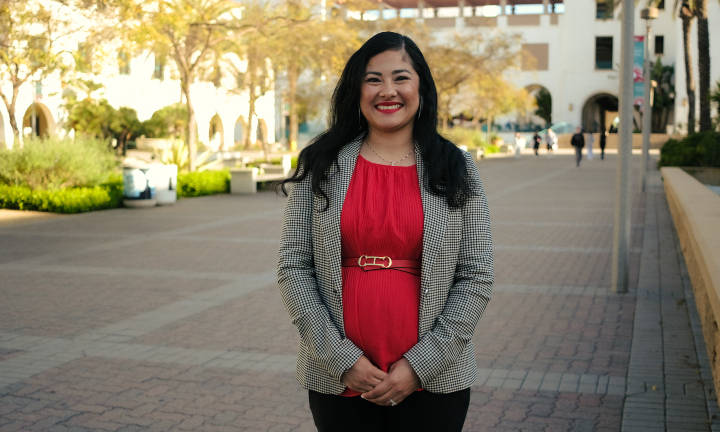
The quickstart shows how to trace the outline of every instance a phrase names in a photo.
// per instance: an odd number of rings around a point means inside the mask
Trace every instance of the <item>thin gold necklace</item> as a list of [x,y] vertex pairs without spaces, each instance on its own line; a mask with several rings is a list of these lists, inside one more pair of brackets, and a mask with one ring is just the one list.
[[387,160],[381,156],[370,146],[369,141],[368,142],[366,138],[365,142],[373,153],[382,160],[388,163],[392,166],[394,166],[405,159],[413,153],[414,153],[414,148],[406,155],[402,158],[397,161],[393,162]]

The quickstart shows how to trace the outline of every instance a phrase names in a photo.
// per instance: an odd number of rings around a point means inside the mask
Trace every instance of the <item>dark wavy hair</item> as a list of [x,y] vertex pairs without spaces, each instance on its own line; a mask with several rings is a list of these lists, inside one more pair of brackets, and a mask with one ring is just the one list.
[[296,173],[277,185],[287,197],[286,183],[299,183],[310,174],[313,192],[325,200],[324,212],[329,206],[329,197],[323,187],[333,167],[339,170],[338,155],[341,148],[359,137],[365,137],[368,132],[368,124],[365,118],[358,113],[361,95],[361,88],[367,65],[372,57],[390,50],[406,52],[413,67],[420,79],[419,92],[422,102],[422,109],[413,126],[413,137],[418,146],[425,166],[423,184],[432,193],[446,198],[450,207],[461,207],[473,192],[467,171],[466,161],[461,150],[437,132],[437,91],[429,66],[417,45],[408,37],[392,32],[381,32],[369,39],[348,61],[334,91],[329,116],[329,128],[317,136],[299,154]]

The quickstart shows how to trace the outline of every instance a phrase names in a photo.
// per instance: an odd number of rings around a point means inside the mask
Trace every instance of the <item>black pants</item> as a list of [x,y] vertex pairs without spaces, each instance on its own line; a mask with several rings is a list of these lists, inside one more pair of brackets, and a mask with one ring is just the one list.
[[575,148],[576,162],[576,166],[580,167],[580,162],[582,158],[582,147],[576,146]]
[[425,390],[413,393],[399,404],[393,407],[380,406],[359,397],[345,397],[309,391],[309,401],[315,424],[319,432],[405,432],[461,432],[466,417],[470,400],[470,388],[456,392],[447,394],[431,393]]
[[601,149],[601,159],[604,160],[605,145],[601,145],[600,147]]

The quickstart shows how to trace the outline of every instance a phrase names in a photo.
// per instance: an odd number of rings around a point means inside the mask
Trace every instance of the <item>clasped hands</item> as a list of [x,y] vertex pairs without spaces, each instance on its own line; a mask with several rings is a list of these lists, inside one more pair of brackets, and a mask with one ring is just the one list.
[[419,378],[408,361],[404,357],[391,365],[387,373],[374,366],[366,356],[362,355],[355,364],[342,375],[341,380],[348,388],[362,393],[361,397],[378,405],[391,406],[393,401],[398,404],[413,392],[422,386]]

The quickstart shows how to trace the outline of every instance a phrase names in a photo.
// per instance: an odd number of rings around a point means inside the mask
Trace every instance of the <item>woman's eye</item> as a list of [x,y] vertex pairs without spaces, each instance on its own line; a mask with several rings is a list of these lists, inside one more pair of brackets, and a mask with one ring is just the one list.
[[404,76],[400,76],[396,78],[396,81],[404,80],[408,80],[410,78],[405,76]]
[[366,82],[369,82],[376,83],[381,81],[377,78],[368,78]]

